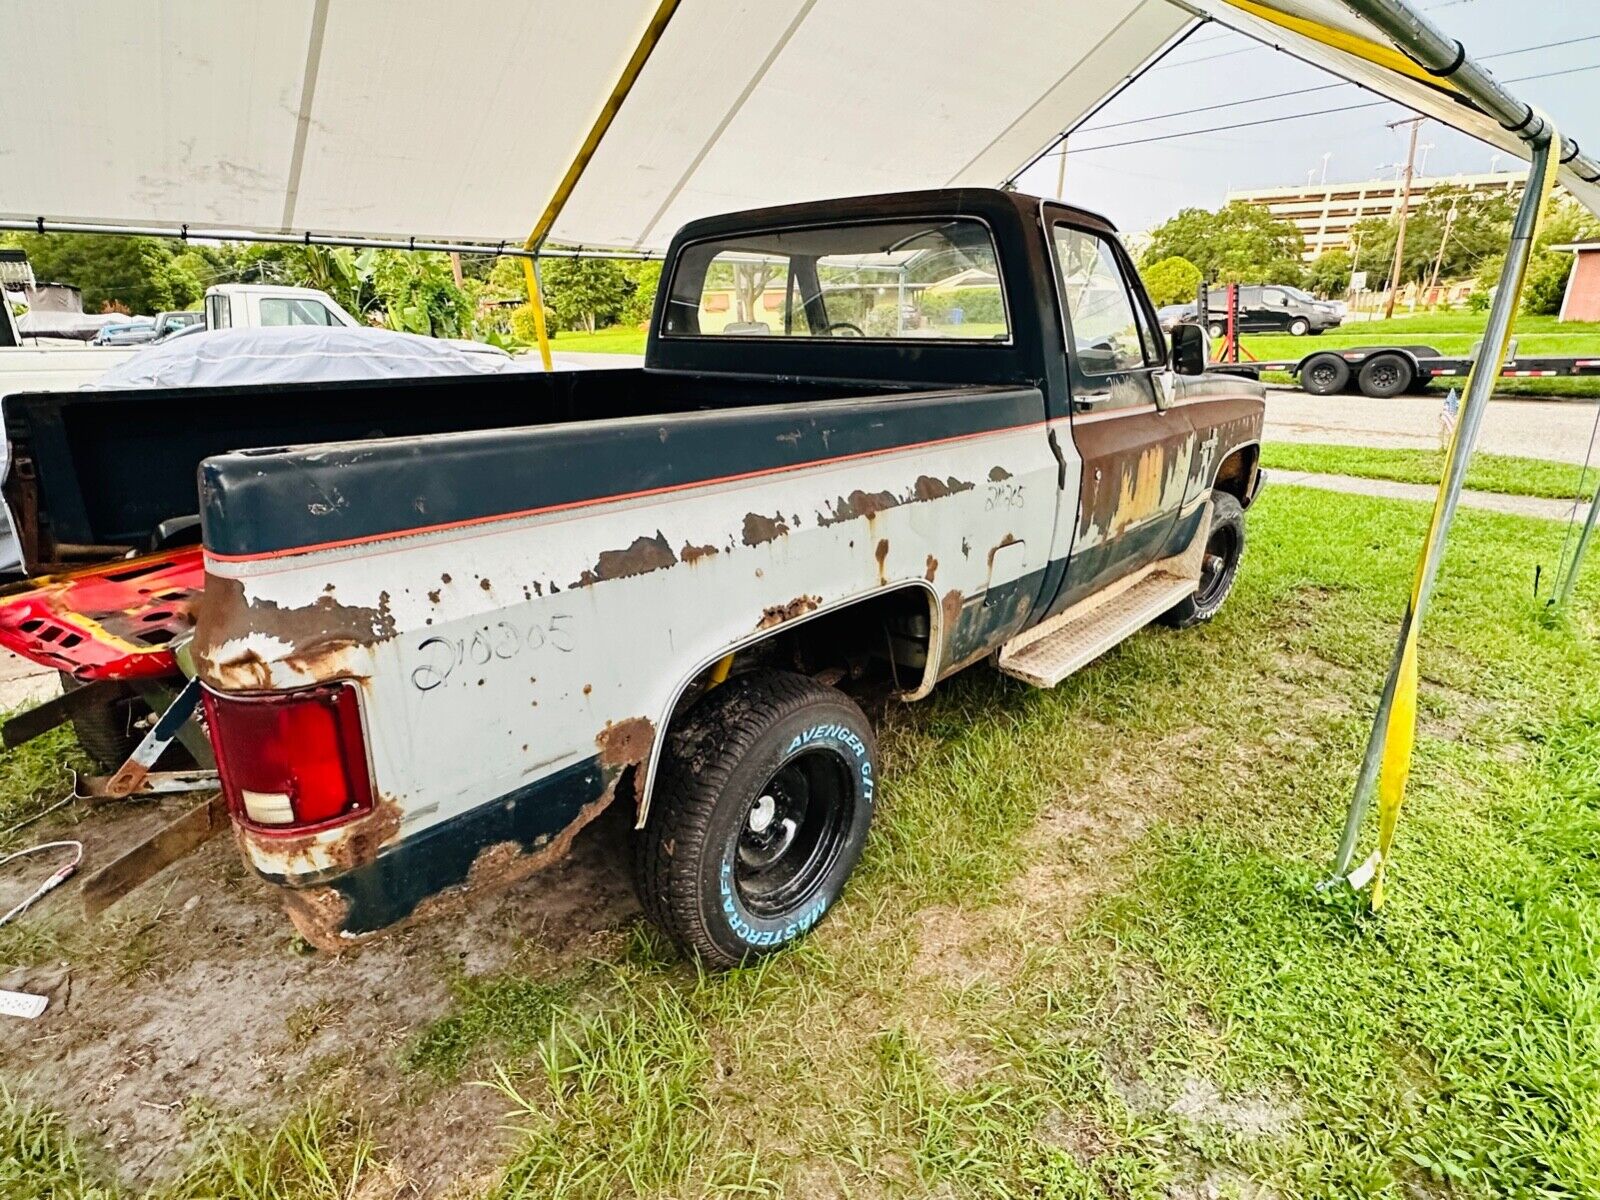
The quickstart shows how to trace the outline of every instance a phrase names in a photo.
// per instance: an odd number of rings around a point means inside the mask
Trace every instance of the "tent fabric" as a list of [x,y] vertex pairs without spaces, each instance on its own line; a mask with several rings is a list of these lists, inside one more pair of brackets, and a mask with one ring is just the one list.
[[[611,0],[602,10],[561,0],[483,0],[468,8],[417,0],[74,0],[11,0],[0,45],[8,102],[0,124],[0,162],[7,164],[0,214],[16,218],[390,238],[520,243],[546,207],[658,6],[655,0]],[[889,190],[1000,183],[1202,15],[1214,18],[1519,154],[1521,143],[1432,84],[1337,51],[1222,0],[1009,0],[1004,6],[957,0],[683,0],[550,233],[553,243],[658,250],[685,220],[739,208]],[[1273,8],[1384,41],[1336,0],[1269,0]],[[1567,175],[1568,187],[1600,212],[1600,189]]]

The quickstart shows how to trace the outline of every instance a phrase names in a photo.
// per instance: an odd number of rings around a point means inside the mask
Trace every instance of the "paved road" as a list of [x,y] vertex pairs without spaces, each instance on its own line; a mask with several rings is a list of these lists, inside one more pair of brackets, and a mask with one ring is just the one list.
[[[1268,394],[1265,436],[1267,440],[1330,443],[1391,448],[1440,448],[1439,417],[1441,398],[1433,395],[1380,400],[1354,395],[1312,397],[1296,390],[1271,388]],[[1479,451],[1582,463],[1595,425],[1596,404],[1586,401],[1545,401],[1510,399],[1490,401],[1478,443]],[[1597,444],[1595,461],[1600,463],[1600,448]]]

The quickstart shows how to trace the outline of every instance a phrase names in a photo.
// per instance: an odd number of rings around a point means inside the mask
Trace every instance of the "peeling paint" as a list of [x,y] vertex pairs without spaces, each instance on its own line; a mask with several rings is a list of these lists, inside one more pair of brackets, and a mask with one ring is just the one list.
[[231,689],[267,686],[263,676],[271,662],[283,662],[296,670],[323,677],[338,673],[325,670],[331,659],[354,647],[370,646],[393,637],[396,631],[387,591],[380,594],[378,608],[342,605],[326,594],[307,606],[288,609],[270,600],[247,600],[243,581],[208,573],[197,619],[194,653],[206,681]]
[[870,520],[881,512],[898,506],[902,501],[889,491],[868,492],[858,489],[851,492],[848,497],[842,496],[830,503],[828,514],[818,513],[819,526],[826,527],[862,517]]
[[751,512],[746,514],[743,522],[742,541],[747,546],[754,547],[774,540],[789,533],[789,527],[781,514],[771,517]]
[[938,559],[931,553],[926,556],[925,574],[924,578],[931,583],[935,578],[939,566]]
[[770,606],[765,609],[762,617],[755,627],[758,629],[765,629],[773,627],[817,609],[822,603],[821,597],[813,595],[801,595],[785,604]]
[[925,501],[936,499],[971,490],[975,487],[975,483],[959,480],[951,476],[942,480],[926,475],[918,477],[913,487],[913,494],[916,500]]
[[988,475],[989,482],[1002,482],[1012,478],[1012,473],[1001,466],[997,465],[992,467]]
[[626,549],[601,551],[593,567],[585,570],[569,587],[582,587],[606,580],[638,576],[675,565],[678,560],[663,534],[658,530],[653,537],[639,536]]
[[704,558],[718,554],[719,550],[715,545],[707,544],[698,546],[686,542],[679,552],[679,557],[685,564],[693,564]]
[[878,541],[875,551],[875,557],[877,564],[880,583],[887,583],[886,566],[886,560],[889,550],[889,540],[885,538]]
[[653,723],[645,717],[631,717],[618,722],[608,722],[595,738],[602,764],[612,767],[643,763],[647,760],[654,742],[655,732]]

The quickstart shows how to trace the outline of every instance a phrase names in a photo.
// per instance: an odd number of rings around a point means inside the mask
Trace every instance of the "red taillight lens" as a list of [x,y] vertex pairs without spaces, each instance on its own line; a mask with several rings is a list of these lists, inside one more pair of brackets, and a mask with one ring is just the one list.
[[373,802],[356,687],[341,683],[255,697],[204,692],[204,703],[223,788],[233,812],[257,827],[298,831],[339,821],[371,810]]

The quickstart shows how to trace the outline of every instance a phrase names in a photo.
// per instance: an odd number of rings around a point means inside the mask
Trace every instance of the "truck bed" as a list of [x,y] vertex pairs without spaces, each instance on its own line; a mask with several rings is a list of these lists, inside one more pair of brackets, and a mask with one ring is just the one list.
[[[798,402],[910,392],[916,385],[707,375],[629,368],[611,370],[261,387],[21,394],[4,398],[4,417],[13,455],[3,494],[18,524],[26,572],[38,574],[198,540],[196,471],[203,459],[225,453],[445,434],[492,434],[496,431],[739,408],[779,406]],[[493,436],[471,440],[478,453],[490,452],[502,439]],[[428,457],[425,440],[408,452],[419,464]],[[165,543],[156,534],[168,522]]]

